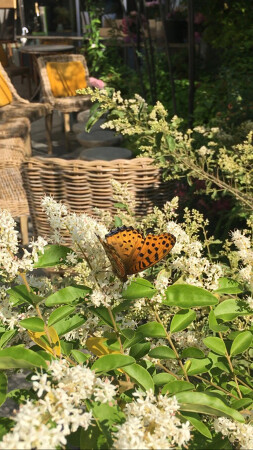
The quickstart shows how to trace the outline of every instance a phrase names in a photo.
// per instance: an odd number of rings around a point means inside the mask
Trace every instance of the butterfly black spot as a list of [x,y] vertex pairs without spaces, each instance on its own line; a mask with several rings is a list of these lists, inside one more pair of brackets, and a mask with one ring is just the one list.
[[159,248],[157,247],[155,247],[155,251],[157,252]]
[[[142,267],[143,269],[146,268],[146,264],[142,261]],[[140,266],[141,268],[141,265]]]
[[142,253],[140,253],[139,256],[142,257],[145,255]]
[[166,242],[164,239],[162,242],[162,244],[163,246]]
[[170,245],[168,242],[166,245],[166,247],[167,249]]
[[140,246],[136,248],[138,249],[136,250],[141,250],[142,247]]
[[133,246],[134,245],[130,244],[130,247],[133,248]]
[[126,237],[126,233],[123,233],[123,236]]
[[152,243],[151,246],[154,247],[155,247],[155,243]]
[[155,254],[155,260],[157,261],[159,258],[159,256],[157,252]]
[[149,248],[148,250],[148,254],[152,254],[152,252]]
[[150,264],[151,264],[150,258],[149,257],[145,257],[146,261]]
[[167,252],[166,249],[163,249],[163,253],[165,254]]
[[157,239],[157,237],[153,237],[153,240],[156,241]]

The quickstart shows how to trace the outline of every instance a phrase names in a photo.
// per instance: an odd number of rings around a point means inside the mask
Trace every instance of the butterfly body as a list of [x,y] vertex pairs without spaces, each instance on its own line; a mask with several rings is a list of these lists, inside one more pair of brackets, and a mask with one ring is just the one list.
[[108,257],[112,265],[114,273],[123,281],[127,281],[127,275],[138,273],[154,265],[166,256],[172,249],[176,241],[175,237],[169,233],[163,233],[159,235],[155,235],[149,234],[144,238],[140,232],[132,227],[123,226],[115,229],[105,235],[105,240],[98,237],[105,250]]

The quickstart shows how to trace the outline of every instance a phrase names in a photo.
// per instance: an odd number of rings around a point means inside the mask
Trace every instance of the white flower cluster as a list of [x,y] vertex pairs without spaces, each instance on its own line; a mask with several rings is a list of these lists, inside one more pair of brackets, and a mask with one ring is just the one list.
[[238,250],[238,256],[239,258],[242,262],[244,266],[240,268],[239,275],[242,279],[244,281],[248,282],[248,283],[252,282],[253,276],[253,269],[252,271],[253,263],[253,250],[251,246],[251,241],[249,237],[247,236],[242,232],[238,230],[235,230],[232,234],[232,240]]
[[203,246],[201,242],[197,240],[191,240],[189,236],[180,225],[175,222],[171,221],[167,223],[167,230],[176,237],[176,243],[171,252],[172,255],[180,255],[172,261],[172,268],[181,272],[184,274],[184,281],[189,284],[213,290],[218,288],[218,280],[223,275],[222,268],[219,264],[213,262],[202,256]]
[[89,274],[87,281],[88,285],[94,289],[93,293],[90,298],[92,302],[95,306],[103,305],[107,307],[116,299],[119,297],[122,287],[121,283],[116,281],[114,284],[107,283],[112,274],[112,269],[105,252],[99,241],[98,236],[103,238],[108,231],[105,226],[86,214],[81,214],[69,213],[64,205],[58,204],[52,197],[45,197],[42,201],[42,206],[49,218],[50,224],[54,231],[53,236],[61,239],[61,233],[67,230],[73,243],[73,248],[76,252],[85,257],[85,261],[89,261],[88,271],[86,271],[85,275]]
[[48,244],[43,238],[39,237],[37,241],[34,241],[28,245],[33,250],[30,254],[25,248],[23,251],[23,258],[18,258],[17,254],[19,249],[18,242],[18,233],[15,229],[16,224],[9,211],[0,209],[0,276],[9,282],[15,279],[19,272],[33,271],[34,264],[38,259],[38,252],[44,253],[44,246]]
[[253,448],[253,425],[237,422],[232,421],[224,417],[220,417],[214,421],[214,428],[217,433],[220,432],[223,436],[227,436],[231,443],[236,444],[236,448],[245,449],[249,449],[249,450]]
[[179,408],[176,398],[160,395],[157,397],[150,391],[146,393],[140,392],[135,393],[136,399],[132,403],[128,403],[124,411],[127,420],[120,426],[115,434],[114,448],[119,449],[171,449],[175,447],[184,447],[191,437],[190,432],[190,427],[189,422],[181,423],[176,414]]
[[74,367],[69,367],[66,361],[63,360],[59,361],[53,361],[50,366],[51,377],[46,373],[32,376],[33,388],[36,391],[39,398],[36,403],[28,401],[20,407],[19,411],[14,418],[15,424],[11,432],[5,435],[0,443],[0,449],[29,449],[33,448],[40,449],[54,449],[67,443],[66,438],[71,432],[75,432],[80,425],[86,430],[92,422],[92,413],[86,411],[84,400],[91,399],[103,403],[109,402],[113,400],[116,393],[116,388],[111,384],[109,380],[104,381],[96,377],[94,372],[87,368],[79,365]]

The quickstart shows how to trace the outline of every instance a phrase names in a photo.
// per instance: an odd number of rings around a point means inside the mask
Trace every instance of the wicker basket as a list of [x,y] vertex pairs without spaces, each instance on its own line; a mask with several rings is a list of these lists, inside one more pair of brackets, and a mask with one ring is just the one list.
[[52,195],[56,201],[60,201],[67,205],[69,211],[79,213],[85,212],[94,216],[94,207],[115,212],[112,196],[111,178],[122,183],[128,183],[129,188],[134,194],[136,202],[136,216],[143,216],[152,211],[154,206],[162,206],[166,201],[171,199],[171,193],[168,183],[162,182],[161,171],[153,165],[153,160],[148,158],[136,158],[131,160],[95,161],[67,160],[52,158],[33,157],[24,163],[23,168],[24,183],[27,194],[35,236],[41,235],[47,239],[50,235],[50,227],[46,216],[41,207],[41,200],[44,195]]

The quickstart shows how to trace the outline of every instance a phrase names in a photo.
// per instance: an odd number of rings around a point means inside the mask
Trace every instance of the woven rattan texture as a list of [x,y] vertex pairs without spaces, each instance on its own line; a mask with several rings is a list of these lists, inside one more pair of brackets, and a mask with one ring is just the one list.
[[0,120],[4,120],[11,119],[15,117],[17,118],[22,117],[27,117],[31,121],[36,120],[51,113],[53,108],[48,104],[50,103],[45,104],[39,103],[32,103],[25,99],[19,96],[8,75],[0,62],[0,70],[5,79],[6,82],[12,94],[13,98],[12,102],[0,108]]
[[143,216],[152,211],[154,206],[162,206],[166,201],[171,199],[172,195],[168,183],[163,183],[160,170],[152,164],[152,159],[146,158],[137,158],[130,160],[97,161],[66,160],[54,158],[47,159],[38,157],[31,158],[24,163],[23,170],[24,183],[30,208],[35,236],[41,235],[46,238],[50,237],[50,227],[46,216],[41,207],[41,200],[44,195],[52,195],[55,200],[63,202],[71,212],[84,213],[94,215],[94,207],[115,212],[112,196],[111,178],[123,183],[128,183],[129,190],[135,194],[137,216]]
[[79,54],[61,54],[55,55],[42,56],[38,58],[38,64],[43,96],[43,100],[50,103],[54,109],[59,110],[64,113],[77,112],[81,110],[88,109],[91,103],[90,101],[90,97],[86,95],[79,95],[71,97],[67,97],[57,98],[53,96],[49,79],[46,66],[48,62],[65,62],[78,61],[82,63],[84,67],[87,79],[88,86],[89,84],[89,73],[85,57]]
[[0,208],[9,210],[13,217],[17,217],[25,215],[29,216],[29,209],[25,190],[24,189],[21,171],[21,166],[27,155],[27,150],[26,141],[30,132],[30,123],[28,119],[25,118],[21,119],[11,120],[5,123],[0,123],[0,204]]

